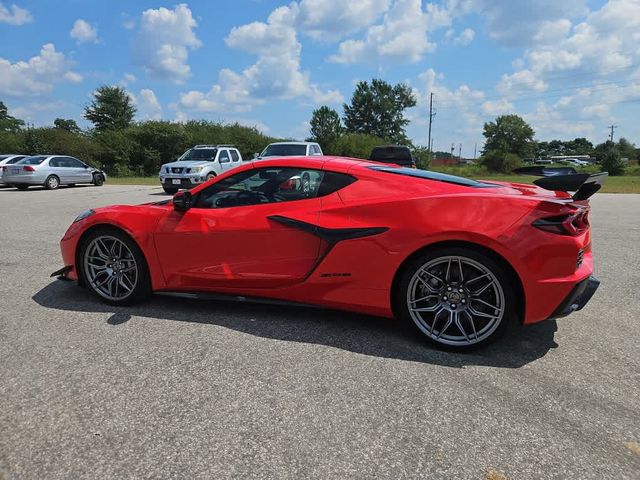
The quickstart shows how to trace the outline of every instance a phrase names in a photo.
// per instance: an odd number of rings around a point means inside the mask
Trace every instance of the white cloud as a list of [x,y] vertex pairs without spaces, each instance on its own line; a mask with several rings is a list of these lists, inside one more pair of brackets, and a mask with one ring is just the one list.
[[156,78],[165,79],[178,83],[184,82],[191,74],[190,67],[187,62],[190,50],[199,48],[202,44],[195,34],[194,29],[197,25],[190,9],[186,4],[179,4],[172,10],[162,7],[155,9],[149,9],[143,12],[138,33],[135,40],[134,53],[135,59],[149,75]]
[[288,99],[297,98],[310,100],[316,103],[336,103],[342,101],[342,95],[336,91],[325,91],[319,86],[311,82],[309,73],[301,70],[300,59],[302,46],[298,40],[294,26],[298,7],[284,6],[276,9],[269,16],[266,23],[256,22],[233,28],[225,40],[229,47],[247,52],[258,57],[255,63],[239,73],[229,69],[222,69],[219,74],[218,82],[206,93],[194,90],[181,94],[179,104],[184,109],[199,111],[248,111],[256,104],[262,103],[267,99]]
[[514,112],[514,105],[505,99],[500,99],[498,100],[489,100],[484,102],[481,107],[484,114],[492,116],[495,116],[512,113]]
[[391,0],[364,0],[344,2],[338,2],[334,0],[301,0],[298,5],[294,3],[291,7],[297,9],[296,24],[300,33],[324,41],[334,41],[358,31],[372,24],[382,13],[386,12]]
[[424,55],[435,50],[436,44],[429,40],[428,33],[438,28],[451,25],[452,19],[452,5],[457,6],[453,3],[442,6],[429,3],[423,9],[421,0],[396,0],[385,15],[381,23],[369,27],[363,39],[348,39],[339,45],[338,52],[330,57],[330,61],[343,64],[392,62],[405,63],[416,63],[423,59]]
[[44,45],[39,54],[26,61],[20,61],[13,63],[0,57],[0,94],[12,96],[31,96],[51,92],[55,83],[62,81],[77,83],[82,81],[82,76],[70,70],[71,63],[64,54],[55,50],[55,46],[50,43]]
[[465,28],[458,36],[453,39],[454,45],[465,46],[470,44],[473,40],[475,36],[475,31],[469,28]]
[[33,17],[29,11],[25,9],[21,8],[14,4],[10,6],[5,6],[4,3],[0,3],[0,23],[19,26],[33,21]]
[[145,119],[159,120],[162,116],[162,107],[153,90],[149,89],[141,89],[136,99],[137,109],[137,114],[140,118]]
[[125,87],[136,81],[136,76],[130,73],[124,73],[123,77],[119,83],[121,84],[119,85],[125,86]]
[[548,22],[560,19],[570,19],[584,14],[588,11],[585,0],[543,0],[529,1],[507,0],[475,0],[475,9],[484,16],[487,26],[489,36],[501,44],[509,46],[524,46],[532,44],[536,37],[542,30],[551,28]]
[[72,30],[70,32],[70,37],[76,40],[78,44],[85,43],[98,43],[98,38],[97,29],[91,25],[86,21],[82,19],[77,19],[74,23]]

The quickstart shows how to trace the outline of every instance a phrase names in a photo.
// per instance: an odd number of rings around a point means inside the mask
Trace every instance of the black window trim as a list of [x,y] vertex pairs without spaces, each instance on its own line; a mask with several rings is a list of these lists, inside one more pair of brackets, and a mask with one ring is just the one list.
[[469,179],[462,177],[430,171],[403,167],[394,167],[381,165],[379,166],[375,165],[366,167],[372,170],[377,171],[416,178],[441,182],[473,188],[495,188],[500,186],[495,184]]

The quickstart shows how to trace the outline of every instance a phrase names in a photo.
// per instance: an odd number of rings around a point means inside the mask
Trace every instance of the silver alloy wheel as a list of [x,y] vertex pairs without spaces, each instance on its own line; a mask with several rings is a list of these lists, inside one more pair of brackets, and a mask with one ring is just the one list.
[[505,301],[503,288],[493,272],[482,264],[470,258],[461,256],[445,256],[431,260],[420,267],[410,280],[407,292],[407,306],[412,319],[422,332],[436,342],[447,345],[456,346],[472,345],[488,338],[499,326],[503,319],[505,311]]
[[134,255],[123,241],[112,236],[105,235],[96,238],[91,241],[85,250],[84,257],[84,270],[86,281],[99,295],[108,300],[117,301],[124,300],[132,294],[138,282],[138,268]]
[[59,181],[57,177],[55,176],[50,176],[47,180],[48,187],[51,189],[57,189],[59,185]]

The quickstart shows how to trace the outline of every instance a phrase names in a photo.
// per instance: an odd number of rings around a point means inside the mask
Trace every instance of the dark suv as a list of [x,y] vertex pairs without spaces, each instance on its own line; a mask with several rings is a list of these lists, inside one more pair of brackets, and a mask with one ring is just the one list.
[[412,156],[411,151],[408,147],[399,145],[386,145],[374,147],[368,160],[386,163],[391,163],[410,168],[416,168],[415,162]]

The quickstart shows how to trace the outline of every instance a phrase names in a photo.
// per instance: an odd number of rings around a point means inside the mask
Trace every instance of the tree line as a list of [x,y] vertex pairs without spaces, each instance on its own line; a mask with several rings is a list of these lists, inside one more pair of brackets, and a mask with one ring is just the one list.
[[244,126],[237,123],[227,124],[202,120],[194,120],[185,122],[153,121],[134,122],[136,109],[126,91],[122,87],[102,86],[96,91],[90,104],[84,108],[83,116],[92,123],[93,128],[81,130],[74,119],[57,118],[51,127],[29,128],[24,122],[9,115],[4,104],[0,101],[0,153],[50,154],[62,154],[74,156],[96,167],[104,168],[108,174],[119,176],[149,176],[157,174],[161,164],[173,161],[189,148],[197,144],[235,144],[245,158],[251,158],[255,152],[260,152],[266,145],[279,139],[265,135],[256,128]]
[[[45,153],[73,155],[116,176],[137,175],[155,175],[162,163],[173,161],[187,149],[197,144],[235,144],[245,158],[250,158],[270,143],[281,139],[267,136],[254,127],[201,120],[178,122],[148,120],[135,123],[136,108],[125,90],[117,86],[102,86],[94,92],[92,100],[84,109],[83,116],[93,127],[83,131],[73,119],[56,118],[53,126],[33,128],[26,126],[24,121],[10,116],[4,104],[0,101],[0,152],[35,154]],[[318,141],[325,154],[362,158],[367,158],[374,146],[390,143],[407,145],[412,148],[419,167],[429,168],[431,153],[427,147],[412,144],[406,133],[409,122],[405,115],[405,110],[416,106],[417,100],[411,87],[403,83],[392,85],[382,79],[358,82],[349,103],[343,104],[343,115],[326,105],[313,111],[310,121],[310,141]],[[594,145],[584,137],[571,140],[536,141],[534,129],[518,115],[502,115],[484,125],[485,144],[479,162],[489,170],[508,173],[525,159],[558,155],[588,155],[597,157],[611,174],[623,174],[626,163],[622,159],[637,160],[640,151],[626,139]]]

